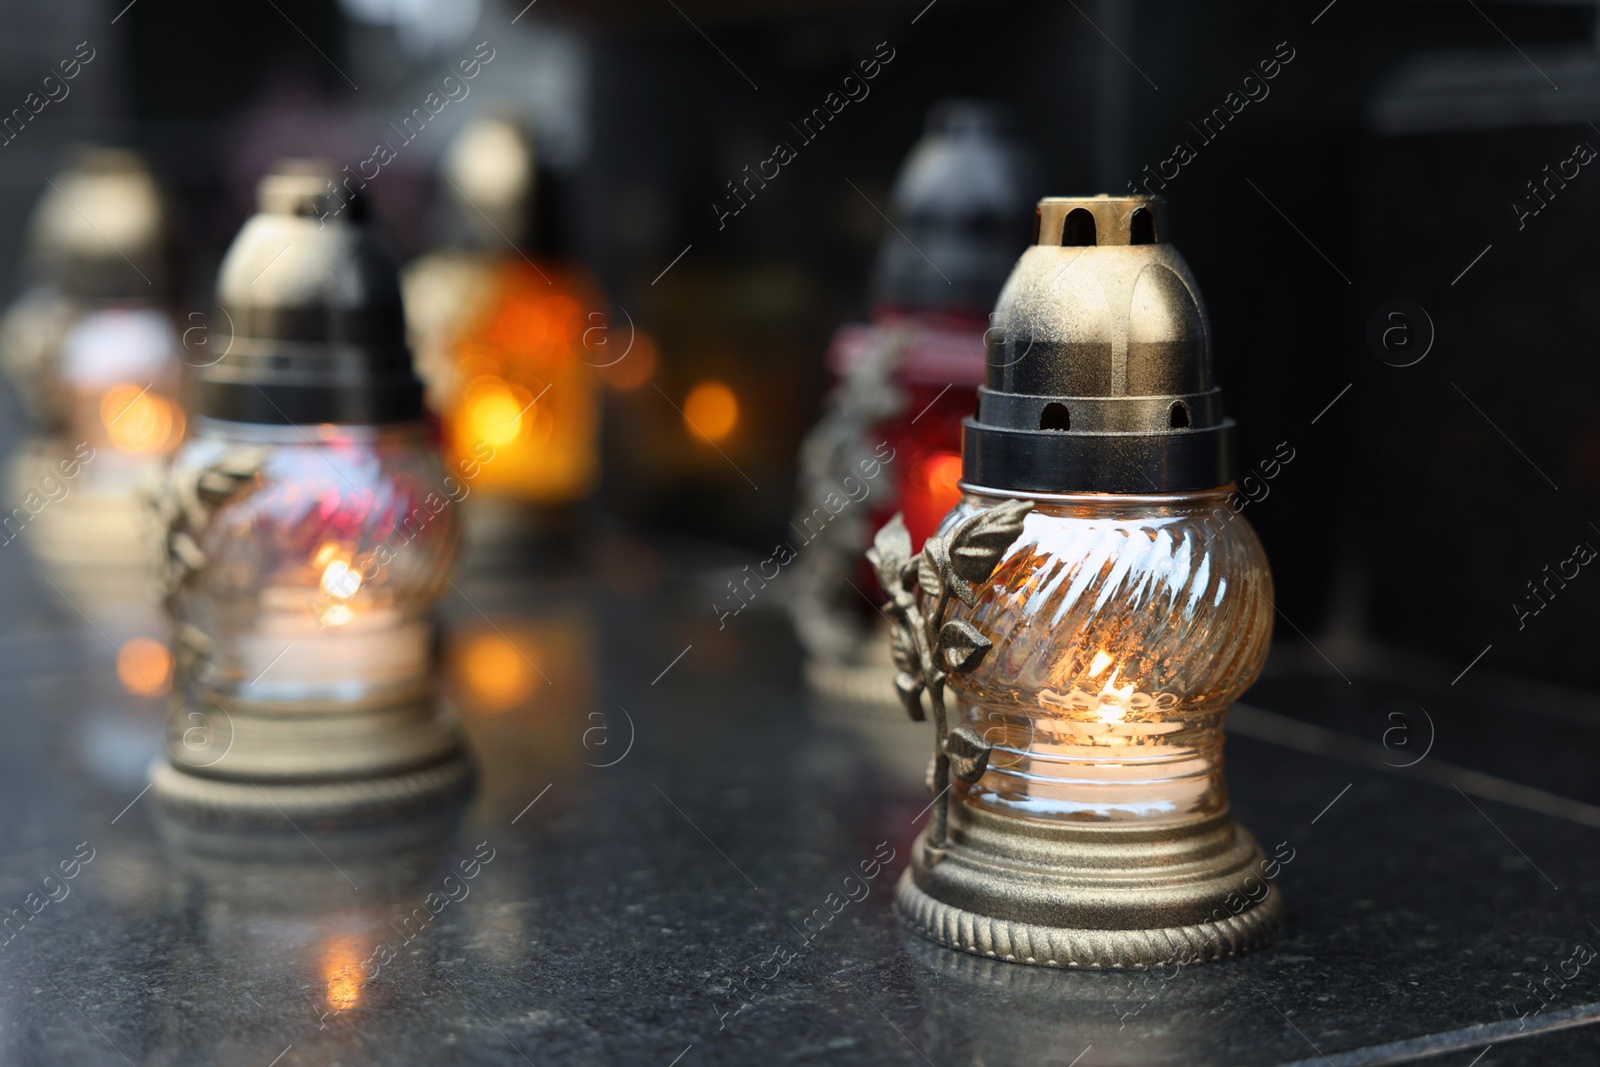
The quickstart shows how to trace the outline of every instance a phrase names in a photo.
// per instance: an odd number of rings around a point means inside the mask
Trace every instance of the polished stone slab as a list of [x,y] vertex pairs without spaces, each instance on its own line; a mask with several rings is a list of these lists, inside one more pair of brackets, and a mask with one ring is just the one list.
[[[0,894],[21,932],[0,950],[0,1061],[30,1064],[751,1064],[1174,1064],[1393,1063],[1436,1052],[1442,1064],[1572,1063],[1593,1063],[1600,1039],[1600,962],[1576,965],[1579,944],[1600,946],[1600,859],[1592,828],[1381,766],[1395,754],[1371,734],[1370,713],[1401,697],[1427,708],[1439,736],[1427,759],[1584,802],[1597,797],[1590,759],[1600,735],[1581,711],[1546,716],[1508,705],[1498,689],[1358,673],[1349,684],[1313,670],[1281,670],[1248,697],[1257,709],[1369,751],[1231,737],[1227,754],[1236,815],[1269,849],[1286,841],[1295,856],[1278,878],[1289,905],[1286,933],[1272,949],[1238,961],[1141,973],[1077,973],[1028,968],[949,953],[902,930],[888,903],[925,809],[926,727],[814,702],[800,686],[798,655],[781,614],[749,610],[720,630],[702,603],[699,559],[649,593],[585,575],[556,582],[469,577],[452,603],[447,675],[479,762],[479,790],[468,805],[402,824],[357,829],[287,824],[277,833],[200,832],[160,816],[141,774],[161,741],[160,703],[120,692],[104,644],[63,611],[52,653],[7,662],[7,743],[0,747]],[[508,707],[473,693],[466,651],[499,635],[537,672],[525,696]],[[87,848],[72,880],[60,872]]]

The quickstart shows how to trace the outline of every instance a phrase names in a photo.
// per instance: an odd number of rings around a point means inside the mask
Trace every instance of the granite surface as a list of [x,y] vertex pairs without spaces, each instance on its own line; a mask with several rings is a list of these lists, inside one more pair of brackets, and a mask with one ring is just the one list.
[[[115,683],[109,644],[16,562],[0,559],[0,578],[16,607],[0,634],[8,730],[0,754],[0,893],[19,933],[0,943],[0,1062],[24,1064],[616,1064],[1259,1065],[1292,1063],[1589,1064],[1600,1060],[1600,963],[1588,963],[1600,941],[1600,858],[1588,804],[1600,801],[1600,701],[1520,700],[1517,685],[1482,674],[1453,686],[1424,669],[1334,672],[1279,655],[1227,747],[1235,815],[1270,849],[1287,840],[1295,854],[1278,879],[1289,903],[1286,932],[1273,948],[1242,960],[1142,973],[1060,973],[951,954],[900,929],[888,903],[925,809],[926,727],[827,705],[805,694],[795,645],[779,612],[751,609],[720,629],[703,604],[725,560],[701,558],[556,579],[467,576],[449,605],[448,664],[473,640],[508,639],[540,675],[511,707],[481,702],[449,673],[480,775],[469,803],[389,826],[306,825],[247,835],[174,824],[141,789],[162,739],[161,701],[129,696]],[[823,904],[863,862],[882,864],[866,895],[835,912]],[[1400,707],[1410,736],[1387,734]]]

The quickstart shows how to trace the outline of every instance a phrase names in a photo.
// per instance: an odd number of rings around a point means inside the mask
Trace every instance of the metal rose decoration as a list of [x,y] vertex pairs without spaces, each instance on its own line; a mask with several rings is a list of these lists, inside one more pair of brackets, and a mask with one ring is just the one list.
[[948,806],[939,802],[947,790],[952,765],[959,780],[975,783],[986,770],[991,746],[967,725],[949,729],[943,689],[950,673],[969,673],[979,666],[993,645],[970,621],[943,619],[953,597],[969,607],[977,605],[978,587],[987,582],[1005,553],[1021,534],[1025,518],[1034,506],[1031,501],[1011,500],[964,519],[944,537],[929,536],[920,553],[912,556],[910,536],[899,513],[880,529],[866,555],[890,600],[883,610],[895,623],[891,646],[897,673],[895,689],[914,722],[926,718],[922,698],[925,691],[933,713],[936,732],[933,783],[935,802],[927,840],[930,849],[944,847]]
[[[176,600],[185,584],[206,566],[206,556],[196,537],[208,524],[213,511],[255,487],[268,457],[268,449],[252,446],[239,446],[228,449],[216,461],[195,470],[174,474],[169,493],[160,491],[159,486],[148,486],[144,502],[149,544],[155,548],[154,563],[158,583],[169,611],[175,612]],[[192,623],[175,624],[172,635],[176,680],[188,677],[211,646],[211,639]]]

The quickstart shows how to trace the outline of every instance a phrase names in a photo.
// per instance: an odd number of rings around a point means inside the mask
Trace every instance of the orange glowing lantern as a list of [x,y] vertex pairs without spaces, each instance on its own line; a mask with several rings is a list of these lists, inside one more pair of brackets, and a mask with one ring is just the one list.
[[468,124],[445,155],[444,170],[459,229],[466,230],[465,246],[428,254],[408,267],[404,281],[409,328],[429,406],[441,419],[448,465],[483,493],[536,506],[561,506],[587,497],[597,482],[601,390],[613,365],[625,381],[637,375],[639,361],[617,360],[609,351],[628,347],[610,336],[598,289],[584,268],[529,258],[522,248],[531,232],[536,169],[532,139],[515,123],[487,117]]
[[502,264],[486,282],[491,294],[484,312],[448,347],[450,371],[430,378],[430,399],[442,419],[447,455],[453,470],[475,470],[474,488],[539,504],[563,504],[583,498],[592,490],[598,476],[599,374],[584,358],[582,306],[599,303],[580,277],[540,270],[519,261]]

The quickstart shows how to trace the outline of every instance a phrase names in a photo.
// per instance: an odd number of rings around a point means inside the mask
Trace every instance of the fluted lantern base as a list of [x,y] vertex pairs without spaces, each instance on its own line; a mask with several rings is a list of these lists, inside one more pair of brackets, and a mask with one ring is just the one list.
[[811,658],[804,665],[804,678],[811,691],[826,699],[861,709],[891,714],[897,719],[906,719],[904,709],[894,694],[893,683],[896,671],[890,665],[841,663],[820,658]]
[[232,823],[334,820],[343,823],[385,819],[442,802],[466,790],[471,776],[456,725],[426,696],[401,705],[356,708],[310,702],[287,705],[202,700],[176,708],[169,720],[169,753],[151,766],[151,783],[158,800],[174,815]]
[[469,764],[456,755],[441,764],[405,773],[345,781],[289,783],[257,783],[206,777],[177,767],[162,757],[151,764],[150,775],[153,792],[168,814],[207,823],[256,824],[335,821],[343,824],[384,820],[437,806],[465,794],[472,778]]
[[928,849],[924,832],[896,889],[896,911],[912,930],[949,948],[1012,962],[1063,968],[1143,968],[1207,961],[1238,955],[1268,945],[1282,928],[1283,896],[1264,873],[1270,866],[1253,837],[1224,813],[1174,825],[1132,827],[1107,824],[1066,824],[1003,816],[963,806],[943,850]]
[[892,660],[888,627],[878,627],[864,634],[848,659],[813,653],[806,658],[802,674],[810,691],[829,701],[871,713],[890,713],[896,721],[906,721],[906,713],[894,690],[894,680],[897,670]]

